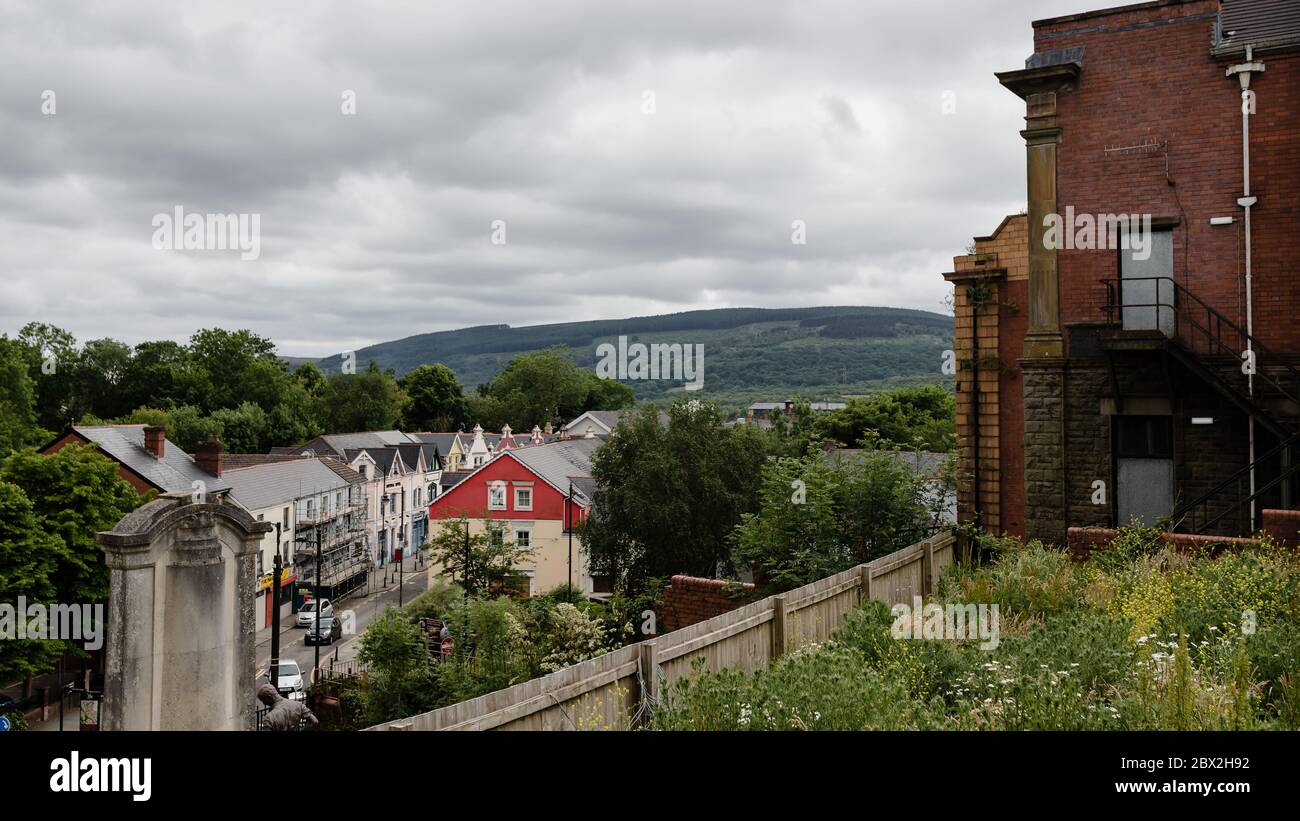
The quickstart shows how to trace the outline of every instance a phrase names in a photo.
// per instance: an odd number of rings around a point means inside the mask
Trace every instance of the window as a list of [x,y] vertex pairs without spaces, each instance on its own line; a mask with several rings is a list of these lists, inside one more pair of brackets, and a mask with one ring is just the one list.
[[515,546],[522,551],[532,549],[531,532],[531,524],[524,526],[515,526]]
[[283,520],[282,525],[283,525],[283,529],[287,531],[289,527],[289,521],[290,509],[287,505],[283,510],[282,515]]
[[417,487],[413,491],[413,497],[414,495],[413,503],[415,507],[419,507],[421,504],[421,497],[422,489]]
[[514,503],[517,510],[532,510],[532,505],[531,488],[527,487],[514,487],[515,500]]
[[1122,458],[1172,458],[1172,431],[1171,416],[1115,416],[1116,456]]
[[359,470],[360,474],[365,480],[369,480],[369,467],[364,464],[359,464]]
[[488,491],[488,503],[489,509],[498,510],[502,510],[506,509],[506,490],[504,486],[494,484],[489,486]]

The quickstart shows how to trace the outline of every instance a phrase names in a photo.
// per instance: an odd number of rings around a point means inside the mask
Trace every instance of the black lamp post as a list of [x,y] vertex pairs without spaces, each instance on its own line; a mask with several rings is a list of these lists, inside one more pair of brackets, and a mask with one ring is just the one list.
[[278,673],[280,642],[280,613],[279,600],[282,569],[281,544],[281,522],[275,522],[276,536],[276,549],[273,564],[273,578],[271,588],[272,601],[271,606],[271,630],[270,667],[269,678],[272,685],[278,689]]

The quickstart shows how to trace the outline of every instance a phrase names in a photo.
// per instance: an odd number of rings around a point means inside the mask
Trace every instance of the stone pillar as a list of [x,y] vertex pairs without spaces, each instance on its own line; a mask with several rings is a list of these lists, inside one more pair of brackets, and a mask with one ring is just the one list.
[[1059,359],[1026,359],[1019,361],[1023,372],[1024,396],[1024,416],[1025,536],[1029,539],[1039,539],[1047,543],[1064,545],[1066,533],[1066,469],[1063,450],[1064,432],[1064,394],[1066,383],[1064,361]]
[[998,73],[999,82],[1026,101],[1026,129],[1021,132],[1027,146],[1027,193],[1029,284],[1029,325],[1025,339],[1024,354],[1026,358],[1058,358],[1064,355],[1061,330],[1057,249],[1044,245],[1045,217],[1057,212],[1057,149],[1061,136],[1057,113],[1057,93],[1074,87],[1081,70],[1082,49],[1073,49],[1064,52],[1037,54],[1030,59],[1030,66],[1023,70]]
[[189,493],[166,494],[124,517],[111,531],[96,534],[110,571],[105,692],[101,725],[105,730],[212,729],[252,729],[254,704],[256,555],[263,535],[272,529],[272,524],[258,521],[219,494],[198,501]]
[[1045,217],[1058,211],[1057,148],[1062,137],[1057,112],[1057,94],[1074,89],[1082,70],[1083,48],[1036,53],[1027,61],[1026,69],[997,73],[999,82],[1026,101],[1026,129],[1021,132],[1027,147],[1028,294],[1029,316],[1021,363],[1024,375],[1024,411],[1025,536],[1064,545],[1068,515],[1064,445],[1066,372],[1060,316],[1060,294],[1057,249],[1045,246]]

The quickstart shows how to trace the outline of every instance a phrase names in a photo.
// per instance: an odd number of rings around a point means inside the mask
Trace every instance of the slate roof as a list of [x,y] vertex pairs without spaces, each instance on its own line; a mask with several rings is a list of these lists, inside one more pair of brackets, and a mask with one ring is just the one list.
[[169,441],[164,440],[164,455],[160,460],[146,449],[144,443],[144,424],[136,425],[74,425],[70,429],[84,438],[97,444],[104,453],[133,471],[164,492],[192,491],[194,481],[203,481],[209,491],[226,490],[229,486],[223,478],[215,477],[198,466],[191,456]]
[[591,454],[604,442],[599,438],[585,439],[565,440],[508,451],[517,459],[535,473],[562,491],[566,493],[570,478],[574,478],[575,489],[579,478],[590,477]]
[[352,471],[355,479],[351,482],[343,477],[326,459],[299,459],[242,468],[228,472],[225,477],[232,489],[232,495],[237,502],[250,511],[288,503],[301,498],[325,492],[347,489],[350,484],[363,482],[361,476]]

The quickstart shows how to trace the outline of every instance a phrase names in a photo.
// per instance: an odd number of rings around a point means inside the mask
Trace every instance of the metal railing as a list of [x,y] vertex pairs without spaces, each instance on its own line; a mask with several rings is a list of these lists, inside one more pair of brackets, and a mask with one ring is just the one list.
[[[1191,353],[1204,356],[1231,358],[1239,368],[1245,361],[1245,351],[1253,351],[1254,375],[1284,397],[1300,405],[1300,372],[1281,356],[1171,277],[1146,277],[1107,278],[1099,280],[1106,288],[1106,302],[1102,309],[1109,325],[1123,326],[1126,311],[1138,309],[1155,309],[1156,327],[1145,330],[1159,330],[1167,310],[1172,320],[1171,338]],[[1124,286],[1152,282],[1155,302],[1135,302],[1124,298]],[[1280,371],[1290,380],[1290,387],[1279,376]],[[1170,294],[1170,301],[1164,301],[1161,296],[1166,293]]]

